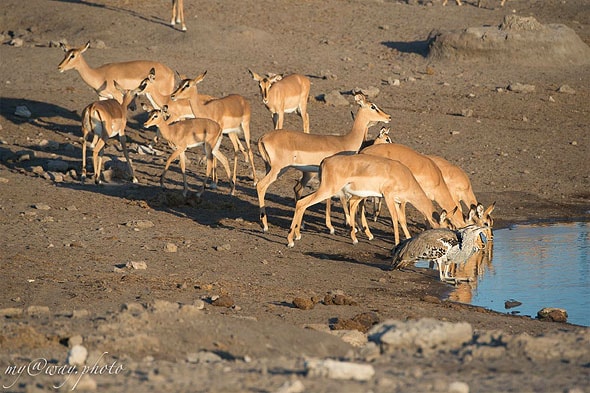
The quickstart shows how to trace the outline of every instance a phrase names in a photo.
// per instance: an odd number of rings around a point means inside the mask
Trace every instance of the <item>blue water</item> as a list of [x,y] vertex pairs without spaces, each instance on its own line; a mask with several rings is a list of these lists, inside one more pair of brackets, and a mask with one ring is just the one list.
[[[493,254],[490,262],[484,264],[474,282],[460,285],[450,297],[497,311],[535,317],[538,311],[545,307],[553,307],[565,309],[568,314],[568,322],[590,327],[590,223],[584,222],[567,224],[529,225],[518,225],[511,228],[494,231]],[[505,302],[509,300],[515,300],[523,304],[506,310]],[[471,294],[465,295],[466,288],[470,290]]]

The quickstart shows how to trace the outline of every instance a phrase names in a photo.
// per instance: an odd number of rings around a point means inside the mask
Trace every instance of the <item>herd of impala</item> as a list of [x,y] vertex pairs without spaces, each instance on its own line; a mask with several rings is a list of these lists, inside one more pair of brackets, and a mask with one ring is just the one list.
[[[127,150],[125,132],[128,108],[138,95],[145,96],[150,104],[143,107],[150,112],[144,127],[157,127],[157,138],[162,137],[173,149],[159,180],[163,188],[165,175],[171,163],[178,158],[184,181],[184,196],[188,193],[185,165],[185,151],[190,148],[203,145],[207,164],[202,190],[208,180],[215,188],[217,180],[216,161],[220,161],[230,181],[230,194],[235,192],[238,149],[251,165],[252,177],[257,190],[262,229],[268,232],[268,219],[265,206],[265,195],[269,186],[290,167],[302,172],[301,178],[294,187],[296,206],[288,236],[288,247],[294,247],[294,240],[300,239],[302,219],[306,208],[326,200],[326,224],[333,234],[330,218],[330,199],[337,195],[343,203],[352,240],[356,243],[356,215],[358,207],[363,231],[372,239],[364,214],[364,200],[369,197],[383,198],[391,216],[396,246],[400,241],[398,222],[406,238],[410,237],[406,221],[406,204],[410,203],[423,215],[430,227],[462,228],[468,225],[491,226],[493,205],[486,209],[477,202],[468,177],[463,170],[440,157],[424,155],[404,145],[392,143],[385,128],[373,144],[363,148],[369,128],[377,123],[388,123],[392,118],[362,94],[355,94],[354,99],[359,106],[351,131],[342,135],[323,135],[310,133],[307,105],[310,88],[310,79],[300,74],[262,76],[250,70],[251,77],[258,83],[263,102],[272,114],[274,129],[262,135],[257,144],[260,155],[266,167],[266,175],[258,180],[251,143],[250,126],[251,109],[248,101],[241,95],[233,94],[220,98],[199,94],[197,86],[206,76],[205,72],[192,79],[183,77],[179,84],[175,84],[175,74],[168,66],[152,61],[133,61],[105,64],[94,69],[84,60],[83,54],[89,47],[89,43],[79,48],[61,45],[66,54],[57,69],[61,72],[75,68],[86,83],[98,93],[99,100],[89,104],[82,113],[83,140],[81,181],[86,179],[86,148],[88,136],[92,134],[94,181],[99,184],[105,142],[118,135],[134,182],[137,182]],[[298,112],[303,122],[303,131],[283,130],[284,113]],[[228,136],[234,148],[233,172],[220,147],[224,135]],[[302,190],[315,175],[319,175],[320,183],[316,191],[302,198]],[[443,210],[439,213],[434,202]]]

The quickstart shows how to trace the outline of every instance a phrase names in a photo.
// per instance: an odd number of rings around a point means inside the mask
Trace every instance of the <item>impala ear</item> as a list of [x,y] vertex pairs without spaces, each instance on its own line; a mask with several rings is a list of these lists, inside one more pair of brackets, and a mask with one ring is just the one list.
[[495,201],[485,210],[484,215],[487,216],[491,215],[491,214],[495,208],[496,201]]
[[89,50],[90,45],[90,41],[88,41],[81,51],[81,53],[84,53],[88,48]]
[[366,97],[361,93],[356,93],[354,97],[356,102],[360,105],[363,106],[367,105],[366,104]]
[[259,74],[256,73],[249,69],[248,70],[248,71],[251,75],[254,80],[259,81],[262,79]]
[[149,75],[148,73],[148,78],[153,82],[155,80],[156,74],[155,68],[152,67],[150,70]]
[[194,79],[193,80],[194,83],[197,84],[201,82],[203,80],[207,73],[207,70],[205,70],[205,71]]
[[62,42],[60,42],[60,47],[64,52],[68,52],[71,48],[66,44]]

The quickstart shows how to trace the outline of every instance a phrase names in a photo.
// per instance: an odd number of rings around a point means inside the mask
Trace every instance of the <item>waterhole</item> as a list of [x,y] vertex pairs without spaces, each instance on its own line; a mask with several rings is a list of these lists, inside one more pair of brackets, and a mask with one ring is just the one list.
[[485,252],[475,256],[474,260],[463,266],[457,267],[456,278],[465,280],[459,282],[450,294],[448,299],[480,306],[500,312],[517,314],[536,318],[538,311],[546,307],[564,308],[568,314],[568,322],[590,327],[590,223],[586,222],[571,223],[524,225],[518,225],[494,231],[492,247]]

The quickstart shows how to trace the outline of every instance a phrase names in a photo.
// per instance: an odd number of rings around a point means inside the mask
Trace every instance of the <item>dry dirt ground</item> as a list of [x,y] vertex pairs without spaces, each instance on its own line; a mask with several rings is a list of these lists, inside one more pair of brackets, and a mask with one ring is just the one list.
[[[377,239],[352,245],[338,209],[336,213],[337,233],[329,236],[323,225],[323,205],[308,210],[303,238],[290,250],[284,245],[293,210],[292,186],[299,173],[291,171],[270,187],[267,197],[270,231],[263,234],[258,223],[258,203],[247,164],[240,156],[237,195],[229,197],[224,176],[218,190],[207,190],[201,199],[181,197],[182,178],[176,165],[169,173],[168,192],[158,187],[163,157],[137,154],[137,146],[149,144],[155,133],[142,127],[147,115],[140,109],[129,113],[128,133],[139,184],[116,180],[101,186],[79,183],[81,155],[80,113],[96,96],[75,71],[57,72],[64,53],[54,44],[61,40],[75,46],[93,43],[84,56],[92,66],[131,59],[157,60],[190,77],[209,71],[199,90],[210,95],[243,94],[252,105],[252,142],[273,127],[248,68],[260,73],[304,73],[312,80],[309,108],[312,133],[344,133],[352,126],[351,111],[357,111],[349,91],[358,88],[379,90],[373,101],[392,116],[392,139],[428,154],[440,154],[468,171],[479,200],[486,205],[496,201],[494,215],[496,228],[519,222],[587,220],[590,207],[589,133],[590,71],[588,58],[563,60],[543,53],[527,57],[516,51],[485,57],[435,59],[428,56],[429,33],[499,25],[506,15],[533,16],[542,24],[564,24],[590,45],[590,6],[586,0],[509,0],[503,9],[496,0],[485,0],[481,9],[470,0],[442,7],[440,1],[186,1],[187,33],[168,26],[169,3],[162,0],[90,1],[4,0],[0,7],[0,246],[1,292],[0,377],[5,392],[51,391],[73,372],[50,375],[50,366],[65,366],[68,347],[80,342],[91,353],[87,364],[112,365],[74,387],[105,392],[131,391],[208,392],[391,392],[446,391],[499,392],[589,392],[590,369],[588,328],[496,313],[447,301],[437,302],[426,295],[442,298],[454,288],[439,282],[436,273],[423,269],[389,272],[388,267],[392,236],[386,215],[372,226]],[[361,312],[370,323],[390,319],[414,321],[428,316],[446,322],[468,322],[476,332],[473,342],[441,352],[411,351],[375,353],[373,346],[357,347],[320,330],[341,325]],[[371,365],[376,374],[366,381],[342,380],[309,371],[304,359],[331,358]],[[294,298],[320,297],[342,293],[353,305],[316,304],[310,311],[293,307]],[[196,152],[190,153],[189,181],[194,191],[204,172]],[[40,373],[26,369],[18,379],[12,366],[29,366],[35,358],[49,361]],[[328,105],[321,97],[338,90],[349,105]],[[111,142],[105,156],[123,159],[118,142]],[[300,129],[301,120],[288,114],[285,127]],[[420,230],[422,220],[411,210],[411,231]],[[519,92],[507,88],[518,84],[535,86],[532,92]],[[30,117],[15,115],[19,105],[30,109]],[[265,166],[254,148],[259,176]],[[229,308],[212,304],[219,295]],[[539,337],[530,347],[524,344],[528,336]],[[50,168],[59,160],[67,163],[65,168]],[[228,142],[221,149],[232,158]],[[566,84],[574,93],[557,91]]]

